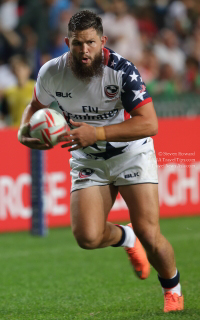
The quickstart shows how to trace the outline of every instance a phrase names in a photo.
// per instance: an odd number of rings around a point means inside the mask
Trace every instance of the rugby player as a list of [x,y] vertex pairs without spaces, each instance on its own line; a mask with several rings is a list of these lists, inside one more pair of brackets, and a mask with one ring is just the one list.
[[[108,246],[119,247],[124,247],[138,277],[144,279],[148,277],[150,270],[149,261],[158,273],[158,277],[164,293],[164,312],[183,310],[183,297],[181,290],[179,273],[176,267],[173,248],[160,232],[159,219],[158,184],[156,156],[151,136],[156,135],[158,130],[157,119],[152,100],[135,65],[117,53],[105,47],[107,37],[103,35],[102,19],[88,10],[84,10],[71,17],[68,26],[68,36],[65,40],[70,49],[68,53],[47,62],[40,69],[32,100],[25,110],[22,118],[18,136],[20,142],[30,148],[44,150],[52,147],[47,144],[41,144],[39,140],[29,137],[29,121],[32,115],[39,109],[48,107],[53,101],[57,101],[71,129],[59,137],[59,142],[64,142],[63,148],[68,147],[72,155],[70,162],[72,180],[71,197],[71,225],[73,233],[80,247],[87,249],[103,248]],[[107,221],[108,215],[119,192],[129,208],[131,224],[126,226],[113,224]]]

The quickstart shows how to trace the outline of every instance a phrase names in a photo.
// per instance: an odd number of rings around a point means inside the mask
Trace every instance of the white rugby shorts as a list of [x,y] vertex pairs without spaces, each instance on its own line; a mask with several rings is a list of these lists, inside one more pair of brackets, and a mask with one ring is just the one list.
[[101,186],[111,184],[118,186],[137,184],[148,183],[158,183],[157,162],[152,138],[147,138],[147,142],[144,144],[131,150],[131,149],[119,155],[113,157],[107,160],[80,159],[70,158],[70,164],[72,180],[71,192],[76,190],[85,188],[97,185]]

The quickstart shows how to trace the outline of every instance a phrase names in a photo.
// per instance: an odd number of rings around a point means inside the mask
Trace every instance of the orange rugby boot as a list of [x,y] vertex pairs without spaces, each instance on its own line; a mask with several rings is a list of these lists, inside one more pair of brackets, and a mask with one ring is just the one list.
[[[150,272],[150,264],[147,258],[147,256],[145,251],[143,247],[138,238],[137,237],[135,243],[134,247],[128,248],[130,247],[125,247],[125,251],[127,252],[129,259],[132,265],[137,276],[141,279],[145,279],[149,276]],[[132,224],[131,223],[127,225],[132,228]]]
[[183,295],[179,296],[178,294],[175,293],[173,295],[172,292],[168,291],[164,294],[164,312],[179,311],[184,309],[184,299]]

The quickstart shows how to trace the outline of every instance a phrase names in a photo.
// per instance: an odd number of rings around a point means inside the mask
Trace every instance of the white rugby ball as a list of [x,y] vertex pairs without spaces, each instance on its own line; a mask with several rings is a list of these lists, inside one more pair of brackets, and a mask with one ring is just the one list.
[[52,109],[46,108],[43,109],[41,109],[34,113],[30,120],[30,136],[34,138],[38,138],[41,142],[42,143],[50,143],[54,147],[57,143],[57,139],[59,135],[67,131],[67,123],[64,117],[58,112]]

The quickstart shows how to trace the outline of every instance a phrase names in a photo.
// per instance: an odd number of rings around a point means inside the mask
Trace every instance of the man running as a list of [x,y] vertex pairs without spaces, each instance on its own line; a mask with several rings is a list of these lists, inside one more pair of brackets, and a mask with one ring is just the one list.
[[[139,278],[144,279],[148,277],[150,270],[149,261],[158,273],[158,277],[164,292],[164,312],[183,310],[183,298],[179,281],[180,275],[176,268],[173,248],[160,232],[159,219],[158,184],[156,156],[151,136],[157,134],[158,127],[156,115],[151,98],[137,69],[132,63],[113,51],[105,47],[107,37],[103,35],[102,19],[90,11],[85,10],[77,13],[71,17],[68,27],[68,36],[65,40],[70,49],[68,53],[49,61],[40,69],[32,101],[27,107],[23,115],[18,135],[19,141],[28,147],[39,149],[48,149],[52,146],[45,144],[41,144],[39,140],[31,138],[29,134],[29,121],[32,115],[39,109],[47,107],[55,100],[58,104],[68,122],[70,130],[59,137],[59,141],[64,143],[63,148],[68,146],[72,156],[70,163],[72,180],[71,197],[71,225],[73,233],[78,243],[82,248],[89,249],[103,248],[109,246],[117,247],[121,246],[125,248],[131,262]],[[127,226],[117,225],[107,222],[107,218],[116,198],[118,191],[124,199],[130,212],[130,219],[134,227],[134,232],[131,223]]]

